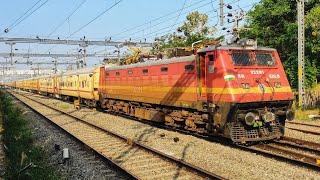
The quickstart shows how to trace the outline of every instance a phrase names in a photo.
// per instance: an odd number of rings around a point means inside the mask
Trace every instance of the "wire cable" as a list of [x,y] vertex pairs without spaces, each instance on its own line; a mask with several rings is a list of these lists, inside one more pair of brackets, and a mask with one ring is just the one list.
[[[148,36],[142,36],[136,39],[137,40],[145,39],[152,36],[160,31],[162,31],[171,27],[172,26],[169,26],[165,27],[161,29],[154,31],[148,34],[145,34]],[[230,12],[232,12],[243,9],[244,8],[246,8],[254,5],[256,3],[254,3],[234,10],[232,11]],[[211,11],[206,12],[206,14],[213,12],[215,10],[211,10]],[[218,15],[216,16],[214,16],[209,19],[213,18],[218,17],[219,17]],[[180,22],[176,24],[181,24],[185,21],[180,21],[182,22]],[[163,32],[161,34],[167,33],[167,31]],[[223,14],[227,14],[229,13],[225,13]]]
[[[32,15],[32,14],[38,10],[48,2],[50,0],[47,0],[39,6],[34,10],[22,19],[19,21],[9,29],[7,29],[8,31],[11,30],[22,22],[27,18]],[[1,36],[3,33],[0,35]]]
[[[185,14],[187,14],[191,11],[193,11],[208,5],[212,2],[207,2],[209,3],[204,4],[189,11],[184,13],[182,13],[182,15]],[[138,33],[145,31],[147,28],[144,29],[140,30],[139,30],[128,35],[123,37],[120,37],[123,39]],[[174,16],[176,17],[173,17],[169,19],[167,19],[158,23],[153,26],[155,26],[165,23],[166,23],[170,20],[174,19],[178,16]],[[218,0],[214,0],[216,1]]]
[[88,0],[83,0],[81,4],[79,4],[73,12],[63,21],[47,36],[49,37],[61,27],[74,13]]
[[[123,31],[112,35],[109,37],[114,37],[121,34],[125,33],[138,28],[143,26],[146,25],[150,24],[150,23],[161,19],[176,13],[180,11],[181,9],[176,10],[178,11],[174,11],[165,15],[162,16],[154,19],[150,21],[139,25],[129,29]],[[207,0],[202,0],[198,2],[193,4],[186,7],[185,8],[185,9],[196,5],[201,3]]]
[[[96,20],[110,10],[118,4],[124,0],[120,0],[117,2],[115,2],[115,4],[111,6],[107,9],[94,18],[84,25],[77,30],[75,31],[71,34],[65,39],[63,40],[67,40],[67,39],[75,34],[90,24]],[[59,45],[58,43],[57,45],[56,45],[45,52],[46,53],[47,53]]]
[[43,0],[39,0],[30,8],[22,15],[10,25],[7,29],[9,29],[16,23],[24,16],[32,9],[41,1]]
[[179,14],[174,23],[168,32],[170,32],[172,29],[176,24],[176,23],[180,17],[180,16],[182,12],[185,8],[185,5],[187,0],[185,0],[183,5],[179,13]]

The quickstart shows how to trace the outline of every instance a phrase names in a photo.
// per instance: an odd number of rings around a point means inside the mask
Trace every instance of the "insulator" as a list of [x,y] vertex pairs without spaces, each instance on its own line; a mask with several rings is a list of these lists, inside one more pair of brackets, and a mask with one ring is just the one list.
[[232,13],[227,13],[227,14],[228,17],[232,17],[233,16]]
[[227,7],[228,9],[232,9],[232,6],[228,4]]

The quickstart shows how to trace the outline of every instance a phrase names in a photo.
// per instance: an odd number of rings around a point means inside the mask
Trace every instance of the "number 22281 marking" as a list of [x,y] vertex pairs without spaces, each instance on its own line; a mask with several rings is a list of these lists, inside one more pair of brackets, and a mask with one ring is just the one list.
[[264,71],[262,70],[251,70],[251,72],[250,70],[251,74],[257,74],[255,75],[260,74],[264,74]]

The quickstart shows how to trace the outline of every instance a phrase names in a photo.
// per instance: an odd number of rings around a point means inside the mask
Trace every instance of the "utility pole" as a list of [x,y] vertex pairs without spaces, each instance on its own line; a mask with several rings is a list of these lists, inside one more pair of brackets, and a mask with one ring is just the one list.
[[223,11],[224,5],[224,1],[222,0],[220,0],[220,26],[223,26],[224,24],[224,14],[223,16],[224,13],[224,9]]
[[118,59],[118,60],[117,64],[120,65],[120,48],[123,47],[123,43],[119,43],[116,47],[117,47]]
[[87,65],[86,60],[86,47],[88,47],[88,45],[84,44],[83,44],[79,46],[83,48],[84,57],[83,55],[84,58],[83,63],[86,68],[86,63]]
[[304,19],[304,0],[297,0],[297,10],[298,34],[298,82],[299,98],[299,102],[298,100],[299,107],[304,107],[305,105],[305,88],[304,77],[305,79],[304,72],[304,68],[305,62],[304,64],[305,48],[305,44],[304,42],[305,38]]
[[5,44],[9,44],[10,46],[10,55],[11,61],[11,65],[13,65],[13,45],[17,44],[13,42],[9,42]]

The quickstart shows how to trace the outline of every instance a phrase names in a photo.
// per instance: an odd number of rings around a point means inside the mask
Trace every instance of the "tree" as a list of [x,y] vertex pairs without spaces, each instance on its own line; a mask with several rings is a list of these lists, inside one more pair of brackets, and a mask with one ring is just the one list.
[[[276,1],[278,0],[261,0],[260,3],[256,4],[252,10],[247,13],[249,17],[245,26],[251,28],[251,30],[243,32],[241,36],[258,39],[259,45],[263,46],[276,48],[278,51],[291,85],[293,88],[297,88],[298,83],[297,79],[298,65],[297,47],[298,43],[297,40],[298,34],[297,30],[298,26],[296,21],[297,17],[297,5],[296,1],[288,0]],[[312,47],[312,39],[310,26],[306,26],[306,44],[305,48],[306,60],[305,59],[306,67],[305,65],[306,83],[307,87],[311,87],[314,86],[317,78],[319,79],[319,62],[317,62],[317,56],[314,50],[320,47],[320,46]],[[310,0],[306,2],[305,9],[308,15],[306,19],[308,19],[309,13],[317,3],[316,0]],[[315,18],[316,14],[311,16]]]
[[214,27],[210,27],[207,25],[208,21],[208,15],[199,13],[198,11],[195,11],[190,13],[186,16],[186,20],[182,26],[177,29],[177,32],[167,34],[159,38],[158,39],[158,47],[160,51],[164,49],[164,48],[183,47],[191,46],[193,42],[195,42],[201,40],[206,41],[213,40],[212,36],[216,30]]

